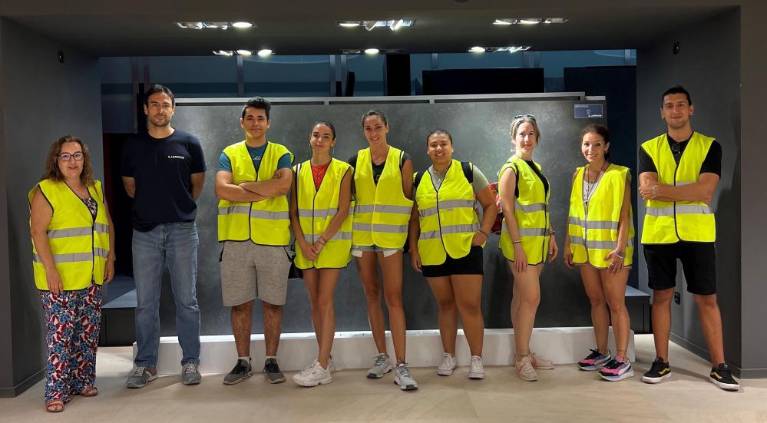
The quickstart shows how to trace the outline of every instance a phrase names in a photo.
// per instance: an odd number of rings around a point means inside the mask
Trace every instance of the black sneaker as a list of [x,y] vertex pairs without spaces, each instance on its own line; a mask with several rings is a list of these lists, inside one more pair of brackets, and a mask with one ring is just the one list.
[[725,363],[721,363],[716,367],[712,369],[709,376],[709,380],[721,389],[728,391],[738,391],[740,387],[738,381],[733,378],[731,370]]
[[225,377],[222,384],[229,385],[233,385],[242,382],[248,378],[252,375],[252,368],[250,360],[238,359],[234,367]]
[[651,384],[655,384],[659,383],[665,379],[670,378],[671,374],[669,363],[663,361],[659,358],[656,358],[651,367],[648,371],[643,374],[642,381]]
[[274,384],[282,383],[286,380],[283,374],[280,370],[277,360],[273,358],[270,358],[265,361],[265,363],[263,371],[266,379],[269,383]]

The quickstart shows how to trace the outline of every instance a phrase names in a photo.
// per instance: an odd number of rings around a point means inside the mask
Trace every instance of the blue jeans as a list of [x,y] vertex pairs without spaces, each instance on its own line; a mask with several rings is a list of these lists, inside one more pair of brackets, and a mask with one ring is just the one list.
[[133,231],[132,249],[133,255],[133,269],[137,295],[137,306],[135,312],[135,326],[138,351],[134,361],[135,365],[153,368],[157,366],[160,330],[160,317],[159,313],[162,277],[166,265],[169,271],[176,312],[176,329],[179,342],[183,352],[182,365],[191,362],[199,362],[200,344],[200,313],[196,295],[197,256],[198,236],[194,222],[179,222],[159,225],[147,232]]

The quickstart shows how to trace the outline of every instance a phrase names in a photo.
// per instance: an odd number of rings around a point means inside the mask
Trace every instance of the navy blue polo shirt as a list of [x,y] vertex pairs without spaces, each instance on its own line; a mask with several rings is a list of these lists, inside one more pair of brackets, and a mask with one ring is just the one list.
[[121,175],[135,178],[135,192],[132,217],[134,230],[149,231],[159,224],[181,222],[190,222],[195,220],[197,205],[192,196],[191,174],[206,171],[203,153],[199,139],[188,133],[177,129],[168,138],[156,139],[147,134],[138,134],[129,138],[123,148]]

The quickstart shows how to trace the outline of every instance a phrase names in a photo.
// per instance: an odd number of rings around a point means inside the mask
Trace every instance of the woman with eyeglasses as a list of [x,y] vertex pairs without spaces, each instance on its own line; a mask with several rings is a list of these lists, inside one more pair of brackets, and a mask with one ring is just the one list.
[[309,141],[312,154],[310,160],[295,165],[290,208],[290,219],[297,246],[295,264],[301,270],[310,301],[313,324],[318,344],[318,355],[311,365],[292,377],[294,382],[302,386],[311,387],[332,382],[331,352],[335,330],[334,292],[341,270],[347,266],[351,258],[352,218],[350,213],[351,187],[351,167],[348,163],[332,158],[331,152],[336,142],[335,128],[330,122],[320,121],[313,126]]
[[[632,262],[634,233],[630,195],[630,169],[609,162],[609,152],[610,142],[608,129],[603,125],[593,124],[585,127],[581,133],[581,152],[587,164],[577,169],[573,177],[568,220],[568,230],[564,246],[564,257],[568,267],[578,266],[584,287],[591,304],[591,314],[596,342],[596,346],[587,357],[578,362],[579,369],[587,371],[599,371],[599,376],[608,381],[619,381],[633,376],[634,372],[626,356],[630,331],[629,315],[625,303],[625,290]],[[615,357],[611,356],[608,347],[608,332],[611,321],[616,343]]]
[[514,329],[515,355],[515,369],[520,378],[527,381],[535,381],[538,377],[535,369],[553,369],[553,363],[530,352],[530,342],[537,310],[540,300],[540,276],[545,263],[553,261],[558,251],[554,231],[550,225],[549,210],[550,186],[539,164],[533,161],[533,154],[540,140],[540,131],[534,115],[521,115],[515,117],[511,125],[511,137],[514,153],[499,171],[499,191],[504,219],[501,233],[500,246],[513,276],[513,296],[511,306],[511,318]]
[[[374,363],[367,373],[368,378],[377,379],[394,370],[394,381],[404,391],[416,390],[419,386],[408,369],[406,361],[406,325],[402,297],[403,271],[403,248],[407,239],[409,222],[413,203],[412,196],[413,165],[408,155],[403,151],[388,144],[389,127],[385,114],[376,110],[371,110],[362,115],[362,128],[369,147],[360,150],[348,161],[354,168],[353,188],[356,202],[353,219],[352,254],[355,258],[366,297],[369,323],[378,354],[374,357]],[[389,324],[394,348],[396,363],[392,363],[386,351],[385,324],[381,301],[382,289],[388,312]],[[378,267],[383,271],[379,282]]]
[[30,211],[30,231],[33,247],[33,264],[35,285],[39,291],[47,329],[46,340],[48,353],[44,394],[46,411],[61,412],[73,396],[93,397],[99,393],[95,385],[96,354],[101,316],[102,286],[114,277],[114,230],[106,205],[101,183],[93,178],[93,170],[87,147],[79,138],[65,135],[50,146],[43,178],[29,193]]
[[[495,198],[483,173],[471,163],[454,160],[452,136],[446,130],[436,129],[427,136],[427,153],[432,163],[429,168],[416,174],[414,186],[416,204],[412,213],[409,238],[411,263],[414,269],[424,275],[437,301],[439,312],[439,327],[443,348],[442,359],[436,374],[443,376],[452,375],[456,366],[455,352],[458,314],[460,314],[471,355],[470,366],[467,376],[471,379],[483,379],[485,375],[482,358],[484,324],[481,307],[483,272],[483,249],[497,214]],[[481,222],[474,208],[476,201],[483,207],[483,214]]]

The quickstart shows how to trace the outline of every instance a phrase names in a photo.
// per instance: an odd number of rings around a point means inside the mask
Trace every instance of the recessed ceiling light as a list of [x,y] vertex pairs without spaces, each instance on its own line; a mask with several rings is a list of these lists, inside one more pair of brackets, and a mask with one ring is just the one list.
[[235,51],[238,55],[245,56],[250,56],[252,55],[252,51],[251,50],[243,49],[239,49]]
[[364,50],[364,53],[367,55],[375,55],[379,54],[380,50],[376,48],[368,48]]
[[474,46],[468,49],[468,50],[470,53],[479,54],[483,53],[487,50],[483,47],[479,46]]
[[495,22],[494,20],[493,25],[504,26],[508,26],[513,24],[512,20],[510,19],[495,19]]
[[523,19],[519,19],[518,24],[525,25],[533,25],[540,24],[543,20],[539,18],[525,18]]
[[360,21],[340,21],[342,22],[338,22],[338,25],[345,28],[355,28],[360,26],[361,25]]
[[272,55],[273,53],[274,52],[270,49],[262,49],[257,52],[257,55],[262,58],[266,58]]
[[243,21],[232,22],[232,27],[239,29],[248,29],[253,27],[253,24],[249,22]]
[[212,52],[214,55],[221,56],[233,56],[234,54],[234,52],[230,50],[215,50]]
[[557,24],[566,23],[568,20],[566,18],[556,17],[552,17],[550,18],[546,18],[543,22],[543,23],[548,24]]

